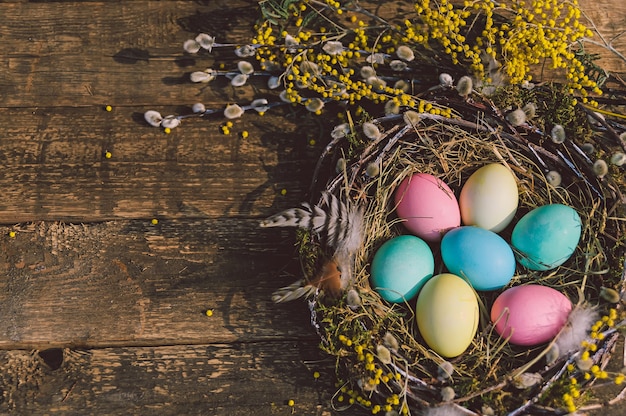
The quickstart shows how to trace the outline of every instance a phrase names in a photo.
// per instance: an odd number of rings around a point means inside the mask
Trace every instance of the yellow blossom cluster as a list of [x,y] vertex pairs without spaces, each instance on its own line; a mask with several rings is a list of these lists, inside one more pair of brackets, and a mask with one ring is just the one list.
[[[376,36],[376,31],[363,20],[357,18],[357,14],[352,14],[348,19],[352,27],[348,28],[329,24],[328,28],[323,25],[312,28],[305,28],[297,24],[302,17],[299,13],[293,12],[295,20],[287,27],[280,27],[267,20],[256,26],[257,34],[250,42],[256,46],[256,58],[262,69],[271,70],[279,68],[283,71],[280,78],[285,90],[283,98],[295,104],[308,105],[311,95],[321,98],[324,102],[335,101],[346,101],[353,105],[367,99],[375,104],[392,102],[394,108],[404,107],[418,109],[435,114],[450,116],[450,110],[444,107],[418,98],[410,92],[410,80],[395,76],[393,85],[377,73],[379,69],[383,69],[390,59],[389,54],[394,52],[402,36],[397,33]],[[328,6],[335,13],[342,10],[338,2],[328,1]]]
[[[462,8],[455,9],[448,0],[440,0],[434,5],[428,0],[419,0],[415,6],[420,21],[428,27],[425,35],[416,40],[423,44],[428,38],[438,41],[455,64],[465,61],[470,67],[473,73],[489,82],[493,82],[491,73],[499,69],[508,77],[510,83],[519,84],[532,79],[532,66],[548,62],[551,69],[564,71],[571,94],[578,93],[583,97],[583,102],[587,104],[589,91],[599,95],[603,92],[585,73],[585,68],[572,49],[576,42],[594,34],[580,21],[581,11],[576,0],[566,2],[559,0],[510,0],[498,2],[482,0],[466,0]],[[470,29],[471,25],[475,31],[478,21],[481,28],[473,37]]]
[[360,388],[352,389],[347,383],[338,382],[336,387],[340,387],[335,397],[337,404],[346,406],[357,405],[370,410],[372,414],[377,414],[395,411],[403,415],[408,414],[409,409],[402,397],[398,394],[394,393],[387,396],[384,403],[373,403],[368,393],[372,393],[382,385],[387,385],[392,382],[397,383],[402,381],[402,376],[399,372],[386,370],[382,362],[390,359],[389,351],[382,345],[373,351],[372,347],[362,344],[357,339],[353,340],[341,334],[337,337],[342,354],[351,354],[356,356],[357,366],[362,370],[361,384]]
[[[582,349],[580,355],[576,361],[576,365],[570,363],[567,369],[572,374],[577,372],[581,374],[584,381],[588,381],[592,379],[598,379],[603,380],[612,377],[615,384],[620,385],[624,382],[626,375],[622,373],[610,374],[592,361],[591,354],[597,351],[597,341],[602,341],[605,336],[605,331],[616,328],[616,322],[618,318],[618,312],[615,308],[611,308],[606,315],[603,316],[592,325],[590,335],[590,340],[583,341],[581,345]],[[564,393],[562,397],[564,407],[571,413],[576,412],[576,406],[575,399],[579,398],[581,394],[579,386],[578,379],[572,376],[569,380],[568,392]]]
[[[498,86],[506,82],[518,84],[532,80],[533,66],[546,63],[566,79],[569,92],[580,96],[583,102],[597,105],[589,94],[602,94],[600,88],[588,75],[574,48],[581,39],[593,35],[581,21],[581,13],[576,0],[505,0],[498,2],[487,0],[467,0],[461,5],[453,5],[450,0],[416,0],[414,7],[415,14],[405,16],[402,22],[389,22],[349,3],[344,5],[335,0],[320,2],[301,0],[291,2],[282,19],[265,18],[256,27],[256,34],[251,43],[255,46],[256,58],[264,70],[281,72],[280,81],[285,90],[281,97],[285,101],[306,106],[314,96],[325,102],[344,101],[353,104],[365,99],[375,103],[389,104],[386,109],[410,108],[450,117],[450,109],[433,104],[426,110],[428,103],[413,91],[413,84],[420,71],[418,65],[412,66],[413,51],[431,64],[438,62],[442,53],[449,57],[449,63],[465,70],[481,82]],[[410,56],[400,53],[402,49],[411,51]],[[320,114],[321,107],[311,111]]]

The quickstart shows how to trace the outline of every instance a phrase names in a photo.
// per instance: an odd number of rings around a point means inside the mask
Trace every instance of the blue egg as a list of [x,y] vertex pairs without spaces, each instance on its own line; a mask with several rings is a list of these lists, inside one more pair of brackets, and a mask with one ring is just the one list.
[[514,275],[516,265],[513,251],[507,242],[497,234],[486,229],[472,226],[463,226],[448,231],[444,236],[441,243],[441,253],[444,264],[451,273],[466,279],[475,290],[483,291],[494,290],[501,288],[508,284]]
[[560,204],[551,204],[538,207],[523,216],[514,227],[511,238],[511,242],[516,252],[517,261],[525,267],[531,270],[545,271],[555,268],[567,261],[574,252],[580,239],[582,228],[582,223],[579,215],[573,208]]
[[376,252],[372,261],[370,277],[372,285],[382,298],[390,302],[397,303],[405,302],[415,297],[425,282],[433,276],[434,270],[434,259],[431,249],[425,241],[413,235],[403,235],[391,239],[384,243]]

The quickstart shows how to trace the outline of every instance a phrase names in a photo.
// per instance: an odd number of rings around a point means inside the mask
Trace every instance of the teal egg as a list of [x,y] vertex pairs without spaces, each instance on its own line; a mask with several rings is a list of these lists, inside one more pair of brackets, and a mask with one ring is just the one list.
[[425,241],[413,235],[403,235],[391,239],[384,243],[376,252],[372,261],[370,277],[373,288],[379,293],[382,298],[390,302],[397,303],[405,302],[415,297],[425,282],[433,276],[434,270],[434,259],[431,249]]
[[442,259],[450,273],[465,278],[475,290],[484,291],[500,289],[509,283],[515,272],[516,265],[513,251],[507,242],[496,233],[482,228],[471,226],[463,226],[448,231],[444,236],[441,243],[441,251]]
[[581,236],[582,224],[580,217],[574,209],[568,206],[560,204],[551,204],[538,207],[523,216],[514,227],[511,238],[511,243],[514,248],[517,260],[523,266],[531,270],[545,271],[555,268],[567,261],[575,251]]

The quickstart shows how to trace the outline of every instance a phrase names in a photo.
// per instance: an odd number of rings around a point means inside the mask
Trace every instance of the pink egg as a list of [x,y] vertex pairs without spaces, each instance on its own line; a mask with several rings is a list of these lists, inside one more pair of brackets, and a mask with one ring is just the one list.
[[570,300],[560,292],[549,287],[538,285],[527,285],[513,287],[508,289],[498,296],[491,309],[491,320],[495,325],[496,331],[504,338],[510,337],[510,343],[522,346],[532,346],[544,343],[553,339],[565,324],[572,307]]
[[398,217],[403,220],[404,226],[413,234],[429,242],[439,242],[444,234],[450,229],[460,226],[461,219],[459,206],[453,191],[442,181],[431,174],[418,173],[406,177],[401,183],[395,193],[396,208]]

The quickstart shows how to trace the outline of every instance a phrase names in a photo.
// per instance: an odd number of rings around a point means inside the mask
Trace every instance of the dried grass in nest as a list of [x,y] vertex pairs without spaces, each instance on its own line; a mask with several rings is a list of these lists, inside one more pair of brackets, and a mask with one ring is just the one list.
[[[599,296],[602,286],[614,287],[623,293],[621,260],[622,228],[620,221],[622,197],[618,185],[609,176],[599,180],[591,173],[590,162],[572,140],[557,149],[541,133],[530,129],[521,132],[513,128],[495,111],[487,115],[501,124],[483,122],[485,110],[478,110],[455,120],[425,114],[418,125],[405,125],[401,115],[384,117],[375,121],[384,132],[380,139],[368,144],[349,160],[345,170],[327,182],[326,190],[367,204],[365,241],[356,259],[355,286],[360,296],[360,306],[349,305],[345,297],[338,302],[328,302],[322,297],[311,302],[311,309],[322,338],[322,348],[337,358],[338,378],[344,382],[344,391],[360,391],[359,402],[368,405],[389,403],[389,397],[397,394],[412,412],[442,403],[442,388],[452,385],[457,396],[446,405],[468,414],[479,414],[485,405],[494,409],[496,414],[522,414],[534,407],[556,414],[561,393],[551,398],[550,391],[565,382],[566,366],[577,358],[576,351],[547,365],[545,358],[551,344],[531,348],[511,346],[495,332],[489,318],[489,307],[499,292],[477,292],[480,308],[480,324],[476,336],[466,352],[451,361],[454,371],[453,378],[441,377],[441,365],[446,361],[428,348],[419,335],[413,310],[414,300],[407,304],[388,304],[369,285],[369,264],[378,247],[390,238],[406,232],[393,213],[393,192],[405,176],[417,172],[429,173],[440,178],[458,194],[468,177],[480,167],[492,162],[507,165],[517,179],[520,207],[512,224],[533,208],[552,203],[561,203],[575,208],[583,222],[581,240],[573,256],[562,266],[547,272],[530,271],[518,266],[514,278],[507,287],[535,283],[552,287],[563,293],[576,305],[592,305],[603,311],[611,306]],[[617,341],[617,331],[599,343],[594,362],[605,363],[611,346]],[[521,389],[514,387],[519,376],[531,372],[541,374],[541,379],[536,385]],[[562,171],[563,184],[556,187],[549,184],[544,174],[550,169]],[[375,368],[390,376],[376,382],[374,370],[368,364],[367,353],[371,354]],[[327,149],[320,162],[331,153],[340,154],[341,140],[335,140]],[[377,164],[381,173],[374,178],[367,177],[366,168],[371,163]],[[437,274],[444,271],[435,247]],[[499,234],[509,241],[512,225]],[[344,407],[343,402],[334,402],[338,408]]]

